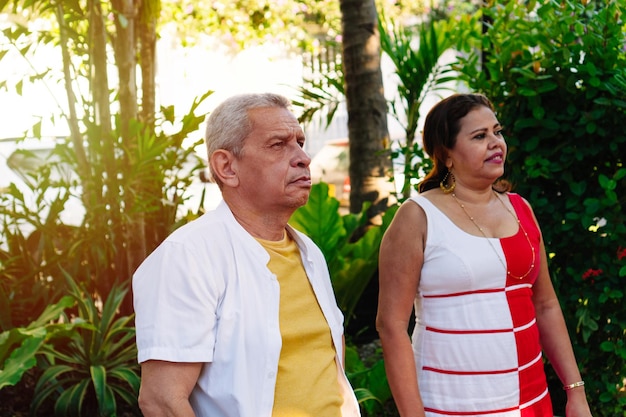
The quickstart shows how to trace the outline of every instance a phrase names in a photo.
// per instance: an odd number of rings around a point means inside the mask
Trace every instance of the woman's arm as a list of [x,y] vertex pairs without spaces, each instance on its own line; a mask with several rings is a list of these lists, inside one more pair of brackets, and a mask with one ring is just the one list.
[[[543,240],[541,238],[540,251],[540,259],[541,263],[539,275],[533,287],[533,299],[542,348],[563,385],[566,386],[582,380],[577,364],[563,314],[552,283],[548,269],[546,252]],[[566,417],[591,417],[583,385],[566,390],[567,396]]]
[[411,342],[408,333],[408,326],[419,282],[420,273],[423,262],[423,253],[426,234],[426,215],[418,205],[410,200],[401,206],[385,234],[381,243],[379,262],[379,299],[376,325],[382,344],[386,372],[392,393],[401,417],[423,417],[425,414],[418,388],[418,384]]

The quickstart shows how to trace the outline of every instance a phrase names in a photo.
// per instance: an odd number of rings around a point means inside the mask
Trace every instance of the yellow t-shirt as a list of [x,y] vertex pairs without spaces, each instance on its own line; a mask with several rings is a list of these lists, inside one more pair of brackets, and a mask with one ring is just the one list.
[[303,266],[298,248],[294,240],[286,233],[284,240],[276,242],[256,239],[263,245],[270,255],[269,269],[277,276],[280,286],[279,322],[282,339],[282,347],[279,359],[273,410],[273,417],[341,417],[342,398],[337,378],[338,372],[330,329],[318,303]]

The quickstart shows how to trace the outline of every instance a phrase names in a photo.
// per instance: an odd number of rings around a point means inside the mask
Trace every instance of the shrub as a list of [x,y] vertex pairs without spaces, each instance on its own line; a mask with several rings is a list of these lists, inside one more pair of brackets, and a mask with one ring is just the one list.
[[65,296],[56,304],[47,307],[37,320],[22,328],[13,328],[0,333],[0,389],[17,384],[25,373],[36,365],[36,356],[47,339],[57,331],[62,331],[71,328],[71,325],[52,323],[58,319],[63,310],[73,305],[74,301],[71,297]]
[[[624,163],[626,140],[623,123],[626,118],[626,34],[622,19],[624,2],[552,1],[542,2],[506,2],[484,9],[485,35],[482,39],[483,61],[475,54],[466,59],[459,68],[472,89],[483,92],[494,102],[509,145],[507,171],[518,192],[529,200],[542,227],[554,283],[564,310],[577,358],[586,382],[586,389],[594,415],[608,417],[625,416],[626,399],[623,390],[626,373],[626,350],[624,346],[626,314],[623,308],[625,274],[622,248],[626,245],[626,194],[617,190],[626,190],[626,170]],[[554,396],[556,412],[562,414],[564,397]]]
[[45,359],[44,371],[35,388],[35,393],[31,406],[31,413],[36,415],[37,411],[46,400],[53,400],[55,404],[55,416],[89,416],[108,417],[116,415],[119,401],[137,410],[137,398],[140,382],[134,339],[135,331],[131,324],[132,316],[118,317],[117,313],[127,292],[126,285],[115,285],[100,309],[98,301],[66,275],[71,295],[78,304],[78,315],[70,320],[77,326],[66,332],[58,332],[42,349]]
[[[309,236],[320,248],[323,253],[328,264],[333,287],[338,304],[345,317],[346,327],[353,315],[354,310],[365,289],[375,275],[378,264],[378,252],[383,234],[390,222],[398,206],[392,207],[385,212],[380,226],[371,226],[363,235],[359,232],[368,222],[366,214],[370,204],[366,204],[360,214],[352,214],[340,215],[339,210],[339,202],[336,198],[329,196],[329,189],[326,183],[313,184],[308,203],[304,206],[299,208],[292,216],[290,220],[291,225]],[[356,234],[361,237],[355,239]]]

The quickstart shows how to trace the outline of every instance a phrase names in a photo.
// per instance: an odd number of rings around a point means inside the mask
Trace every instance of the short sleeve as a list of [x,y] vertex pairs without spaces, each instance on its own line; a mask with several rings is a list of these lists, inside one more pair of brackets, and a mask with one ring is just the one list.
[[207,255],[200,257],[191,245],[176,241],[164,241],[140,266],[133,276],[133,288],[138,356],[139,363],[149,360],[162,360],[176,362],[212,362],[215,340],[217,308],[221,288],[215,278],[212,266]]

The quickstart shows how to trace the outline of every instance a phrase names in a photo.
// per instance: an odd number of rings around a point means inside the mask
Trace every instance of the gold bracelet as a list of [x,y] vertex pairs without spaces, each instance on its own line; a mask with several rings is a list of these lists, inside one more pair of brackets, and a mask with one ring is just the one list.
[[563,386],[563,390],[568,391],[578,387],[584,386],[585,385],[584,381],[579,381],[577,382],[576,382]]

